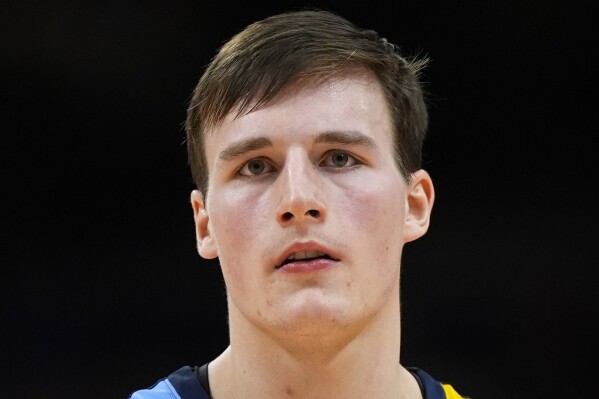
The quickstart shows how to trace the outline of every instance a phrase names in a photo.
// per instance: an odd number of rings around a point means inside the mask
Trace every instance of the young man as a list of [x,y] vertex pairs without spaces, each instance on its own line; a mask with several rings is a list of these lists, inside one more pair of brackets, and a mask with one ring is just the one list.
[[132,393],[131,399],[168,398],[230,399],[235,398],[303,398],[450,399],[461,398],[450,385],[440,384],[424,371],[400,365],[400,263],[404,244],[426,233],[435,195],[431,178],[421,167],[421,149],[427,126],[427,112],[418,75],[426,61],[404,59],[395,47],[371,30],[361,30],[339,16],[318,10],[283,13],[252,24],[224,45],[201,77],[190,104],[186,126],[190,162],[197,189],[191,195],[199,254],[206,259],[218,257],[227,289],[230,345],[220,356],[201,367],[184,367],[149,388]]

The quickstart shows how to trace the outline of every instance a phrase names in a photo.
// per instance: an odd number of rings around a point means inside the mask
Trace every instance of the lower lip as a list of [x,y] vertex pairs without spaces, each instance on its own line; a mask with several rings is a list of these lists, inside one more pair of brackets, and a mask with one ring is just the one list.
[[278,270],[287,273],[311,273],[327,269],[333,267],[337,261],[330,259],[312,259],[314,260],[302,261],[296,261],[285,264],[278,268]]

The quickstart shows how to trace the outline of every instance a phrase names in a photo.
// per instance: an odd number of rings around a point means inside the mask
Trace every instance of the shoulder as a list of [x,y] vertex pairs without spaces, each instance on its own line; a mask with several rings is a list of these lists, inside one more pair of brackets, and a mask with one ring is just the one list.
[[199,381],[192,367],[185,366],[172,373],[167,377],[159,380],[152,386],[146,389],[138,390],[132,393],[127,399],[210,399],[210,397]]
[[407,370],[410,371],[417,381],[420,386],[424,399],[470,399],[467,397],[460,396],[450,384],[440,382],[435,379],[429,374],[423,370],[415,367],[407,367]]

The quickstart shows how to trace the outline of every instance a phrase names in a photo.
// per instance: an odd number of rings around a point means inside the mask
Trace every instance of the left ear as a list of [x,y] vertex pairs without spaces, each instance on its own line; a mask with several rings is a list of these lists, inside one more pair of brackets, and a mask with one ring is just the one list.
[[404,229],[404,242],[409,242],[418,239],[426,233],[429,227],[430,217],[435,197],[434,188],[431,177],[426,171],[421,169],[412,174],[412,178],[409,184],[406,200],[406,211]]

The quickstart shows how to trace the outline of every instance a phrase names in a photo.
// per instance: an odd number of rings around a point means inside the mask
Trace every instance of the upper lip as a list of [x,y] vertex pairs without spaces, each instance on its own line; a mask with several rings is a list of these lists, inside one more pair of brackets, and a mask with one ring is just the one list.
[[318,252],[327,256],[337,261],[339,259],[335,252],[329,248],[317,242],[313,241],[309,241],[305,242],[295,242],[288,246],[281,254],[277,259],[275,267],[278,268],[282,266],[287,259],[289,257],[294,254],[302,252]]

